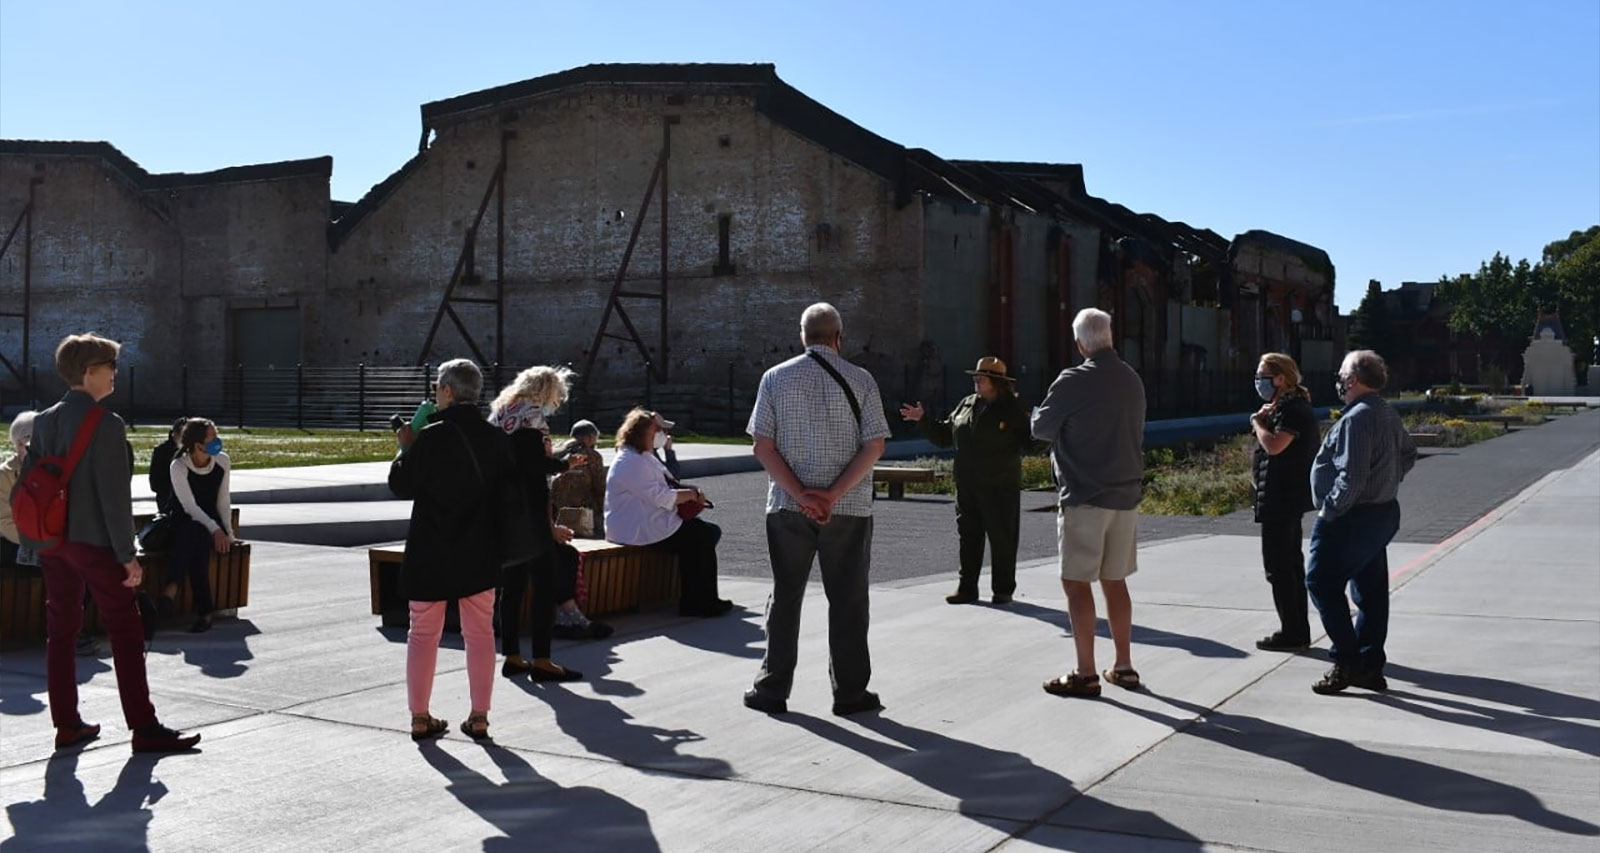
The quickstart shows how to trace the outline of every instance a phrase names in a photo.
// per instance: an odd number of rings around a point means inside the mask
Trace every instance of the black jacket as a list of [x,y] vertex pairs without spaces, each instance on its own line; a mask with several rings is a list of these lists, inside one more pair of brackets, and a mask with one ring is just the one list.
[[[521,492],[512,488],[515,462],[508,438],[486,422],[475,406],[462,404],[437,412],[411,445],[394,459],[388,479],[390,490],[399,498],[413,501],[401,574],[401,591],[406,600],[427,601],[453,600],[498,587],[503,563],[520,549],[516,542],[518,520]],[[508,506],[508,496],[517,498],[515,508]]]
[[1284,520],[1297,517],[1314,508],[1310,485],[1310,470],[1320,443],[1319,424],[1310,403],[1302,397],[1282,398],[1271,413],[1268,425],[1273,431],[1286,430],[1295,433],[1294,441],[1276,456],[1269,456],[1259,443],[1254,447],[1252,473],[1254,515],[1257,522]]
[[568,469],[566,457],[553,458],[547,454],[544,444],[545,431],[539,429],[523,428],[510,432],[510,442],[516,461],[514,482],[523,490],[527,531],[540,554],[554,543],[551,521],[549,478]]
[[1048,445],[1034,440],[1030,431],[1029,414],[1017,397],[1009,394],[1002,396],[992,404],[983,404],[980,395],[974,394],[961,400],[946,419],[941,420],[925,417],[918,423],[921,433],[936,445],[955,448],[954,469],[956,487],[1001,487],[1020,490],[1022,456]]
[[179,451],[178,444],[169,438],[153,449],[148,474],[149,485],[156,498],[158,513],[165,515],[175,514],[182,511],[175,495],[170,476],[170,463]]

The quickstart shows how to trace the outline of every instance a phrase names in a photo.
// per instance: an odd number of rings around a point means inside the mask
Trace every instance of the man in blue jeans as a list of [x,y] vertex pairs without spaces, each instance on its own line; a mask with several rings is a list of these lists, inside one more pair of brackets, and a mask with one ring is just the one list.
[[[1416,448],[1398,414],[1378,394],[1387,382],[1386,364],[1378,354],[1367,349],[1347,353],[1338,373],[1338,389],[1346,408],[1324,439],[1311,470],[1313,500],[1318,512],[1312,531],[1306,585],[1329,639],[1334,666],[1311,688],[1318,694],[1336,694],[1352,686],[1378,691],[1387,689],[1383,673],[1389,606],[1389,581],[1386,547],[1398,530],[1400,513],[1396,497],[1400,482],[1416,461]],[[1353,626],[1345,596],[1347,585],[1358,611]]]

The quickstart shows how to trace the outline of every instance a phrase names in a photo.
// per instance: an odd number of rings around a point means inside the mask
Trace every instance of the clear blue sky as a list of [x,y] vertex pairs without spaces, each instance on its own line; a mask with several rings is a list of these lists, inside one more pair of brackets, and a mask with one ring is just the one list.
[[155,3],[6,0],[0,7],[0,137],[110,141],[150,171],[187,171],[332,154],[334,198],[354,200],[415,153],[421,103],[594,62],[772,62],[786,81],[880,135],[948,157],[1082,162],[1090,192],[1131,207],[1232,235],[1251,228],[1268,229],[1327,249],[1337,266],[1339,306],[1352,311],[1370,277],[1392,285],[1466,271],[1497,251],[1536,259],[1545,243],[1600,221],[1600,2],[1589,0],[1502,2],[911,2],[483,2]]

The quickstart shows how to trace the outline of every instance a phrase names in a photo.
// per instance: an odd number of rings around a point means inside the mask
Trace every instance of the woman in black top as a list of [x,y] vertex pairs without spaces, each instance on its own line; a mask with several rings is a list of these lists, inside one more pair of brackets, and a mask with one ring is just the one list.
[[198,617],[189,630],[193,633],[208,631],[212,625],[211,614],[215,607],[209,583],[211,553],[227,553],[235,541],[231,527],[231,502],[229,482],[231,460],[222,451],[222,443],[214,424],[207,419],[193,418],[184,423],[179,439],[178,453],[169,464],[170,486],[181,517],[174,525],[171,563],[172,575],[163,590],[159,605],[163,614],[171,612],[179,583],[187,578],[193,591],[195,607]]
[[[587,463],[587,457],[580,454],[558,458],[552,455],[547,419],[566,401],[571,372],[563,367],[535,366],[522,371],[497,397],[491,406],[490,423],[508,435],[515,460],[514,477],[525,493],[526,525],[540,552],[532,559],[505,566],[497,606],[501,648],[505,658],[501,675],[510,678],[525,676],[534,681],[566,682],[581,679],[582,672],[556,664],[551,658],[551,639],[557,604],[573,597],[578,556],[569,543],[573,537],[573,530],[553,523],[548,478]],[[531,662],[520,654],[521,615],[524,592],[531,578],[532,590]]]
[[148,473],[149,485],[156,498],[158,513],[162,515],[174,515],[180,512],[173,490],[170,469],[171,462],[178,455],[181,433],[190,418],[180,417],[173,422],[166,441],[153,448]]
[[1320,442],[1319,427],[1297,365],[1289,356],[1278,353],[1263,354],[1256,372],[1256,389],[1265,403],[1250,419],[1257,445],[1253,454],[1252,477],[1255,520],[1260,523],[1263,563],[1280,622],[1280,629],[1256,642],[1257,648],[1270,651],[1298,651],[1307,648],[1310,642],[1304,560],[1302,549],[1302,515],[1313,508],[1310,486],[1310,470]]

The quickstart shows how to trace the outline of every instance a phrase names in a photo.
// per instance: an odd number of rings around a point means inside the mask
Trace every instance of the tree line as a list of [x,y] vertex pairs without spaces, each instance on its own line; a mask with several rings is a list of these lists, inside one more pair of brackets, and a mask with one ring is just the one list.
[[[1576,357],[1580,377],[1588,365],[1596,363],[1595,335],[1600,334],[1600,224],[1547,244],[1536,263],[1525,258],[1513,263],[1509,257],[1498,252],[1473,272],[1441,277],[1433,298],[1450,305],[1449,326],[1455,331],[1474,335],[1485,345],[1481,353],[1485,367],[1496,367],[1513,376],[1521,374],[1521,361],[1540,311],[1558,311],[1568,345]],[[1350,319],[1351,348],[1372,348],[1389,358],[1389,350],[1404,346],[1410,336],[1406,330],[1395,329],[1380,289],[1374,282]]]

